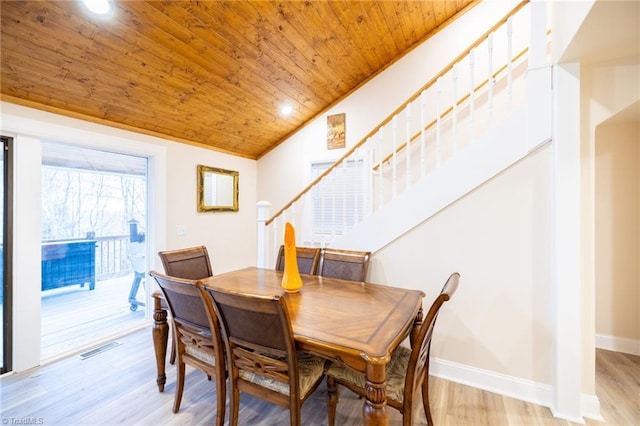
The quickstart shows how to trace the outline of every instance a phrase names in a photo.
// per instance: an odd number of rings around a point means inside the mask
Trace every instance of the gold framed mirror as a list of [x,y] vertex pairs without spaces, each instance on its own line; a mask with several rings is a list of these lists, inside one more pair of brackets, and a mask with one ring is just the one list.
[[205,166],[203,165],[197,165],[197,172],[198,212],[213,212],[231,211],[235,212],[239,210],[238,193],[239,189],[239,172]]

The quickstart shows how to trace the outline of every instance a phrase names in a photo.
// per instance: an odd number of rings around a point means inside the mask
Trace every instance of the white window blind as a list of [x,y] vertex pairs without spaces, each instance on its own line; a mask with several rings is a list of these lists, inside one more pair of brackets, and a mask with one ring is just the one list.
[[[343,162],[318,184],[312,194],[313,210],[312,220],[313,224],[312,228],[315,235],[329,234],[340,235],[352,228],[362,220],[363,214],[364,187],[363,170],[363,159],[355,159]],[[311,164],[311,180],[315,179],[327,170],[334,163],[330,162],[320,162]]]

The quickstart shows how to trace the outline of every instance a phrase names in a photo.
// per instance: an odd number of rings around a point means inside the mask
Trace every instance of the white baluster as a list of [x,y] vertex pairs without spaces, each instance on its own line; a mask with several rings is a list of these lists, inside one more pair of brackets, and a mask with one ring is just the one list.
[[470,123],[469,127],[470,131],[470,142],[473,143],[475,136],[475,123],[474,119],[475,109],[475,81],[474,77],[475,69],[475,49],[472,49],[469,53],[470,75],[470,105],[469,103],[470,112],[469,119]]
[[299,198],[292,207],[294,210],[292,214],[292,223],[294,223],[295,229],[296,238],[299,242],[297,244],[301,245],[305,245],[304,242],[305,242],[304,237],[302,226],[304,221],[301,214],[302,204],[302,198]]
[[317,199],[317,191],[320,185],[319,182],[311,189],[307,195],[307,200],[306,202],[309,207],[306,213],[306,217],[308,221],[308,225],[309,230],[307,231],[310,239],[314,246],[321,244],[318,233],[316,232],[315,219],[314,215],[316,210],[319,206],[315,204],[319,202]]
[[375,151],[373,148],[373,144],[371,136],[367,141],[366,145],[367,147],[366,158],[363,170],[364,179],[363,180],[368,186],[368,199],[366,202],[366,206],[365,213],[367,217],[373,213],[374,208],[373,204],[374,200],[374,189],[375,173],[373,169],[373,165],[375,164]]
[[[318,185],[319,196],[321,205],[321,226],[318,230],[321,234],[322,245],[325,246],[327,241],[326,240],[327,235],[326,228],[326,191],[322,190],[320,185]],[[326,183],[327,176],[320,181]]]
[[269,214],[269,209],[272,204],[267,201],[260,201],[256,204],[257,208],[257,268],[267,268],[267,253],[268,249],[267,240],[267,229],[266,224]]
[[395,198],[397,194],[397,165],[396,161],[397,157],[397,115],[392,118],[392,198]]
[[279,248],[283,241],[283,237],[280,234],[280,229],[279,224],[281,220],[281,216],[279,216],[272,222],[273,224],[273,255],[270,257],[275,258],[279,250]]
[[512,46],[513,38],[512,17],[509,17],[507,21],[507,41],[508,45],[507,50],[507,62],[508,66],[507,77],[507,87],[508,111],[510,111],[512,107],[512,87],[513,61]]
[[411,155],[410,156],[411,149],[410,145],[411,141],[411,133],[410,128],[412,113],[411,103],[409,103],[406,108],[406,158],[405,156],[406,162],[406,180],[405,191],[407,191],[411,185],[410,163],[410,159]]
[[303,194],[299,201],[300,205],[299,210],[300,223],[299,227],[299,231],[302,241],[305,242],[305,237],[308,235],[305,233],[307,221],[306,218],[306,213],[305,215],[309,192],[305,192],[307,193]]
[[295,244],[297,245],[301,245],[301,237],[296,220],[296,216],[295,211],[297,202],[295,202],[291,204],[291,205],[287,210],[289,213],[289,221],[292,225],[296,231],[295,234],[295,239],[296,237]]
[[383,133],[382,135],[383,127],[378,131],[377,136],[379,161],[378,174],[378,183],[377,187],[378,197],[378,206],[377,210],[381,209],[383,205],[383,153],[382,149],[383,137]]
[[425,137],[426,128],[425,122],[426,94],[426,90],[423,90],[420,96],[421,112],[420,111],[421,138],[420,153],[420,157],[421,179],[425,176],[426,172],[425,145],[426,144]]
[[332,173],[327,176],[331,181],[332,194],[331,199],[331,206],[330,210],[331,214],[331,228],[330,233],[331,237],[330,242],[334,241],[335,234],[336,212],[336,195],[337,191],[335,173]]
[[441,164],[441,105],[441,92],[442,94],[441,85],[441,77],[439,77],[436,82],[436,168],[439,168]]
[[493,69],[493,32],[488,37],[488,97],[489,125],[492,125],[493,121],[493,88],[494,84]]
[[341,165],[343,174],[341,181],[343,192],[342,208],[343,212],[342,217],[342,235],[345,235],[347,230],[347,214],[346,209],[347,191],[348,183],[347,185],[348,174],[347,163],[347,159],[344,159]]
[[453,65],[452,70],[453,93],[452,116],[452,153],[454,156],[457,151],[457,96],[457,91],[458,69],[458,65],[457,63]]
[[[359,214],[361,211],[364,218],[364,204],[366,200],[365,194],[367,194],[365,180],[366,178],[364,166],[359,169],[361,175],[360,179],[356,180],[357,184],[359,182],[361,186],[354,192],[357,194],[362,194],[362,205],[356,198],[356,202],[354,204],[354,208],[353,227],[359,223]],[[358,170],[359,159],[362,159],[363,165],[366,165],[366,151],[363,156],[362,151],[366,149],[366,145],[364,146],[359,146],[354,153],[354,167]]]

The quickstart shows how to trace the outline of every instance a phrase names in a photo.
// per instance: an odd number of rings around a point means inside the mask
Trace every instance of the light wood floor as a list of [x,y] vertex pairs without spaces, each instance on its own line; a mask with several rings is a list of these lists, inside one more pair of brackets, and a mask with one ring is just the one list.
[[[97,281],[94,291],[89,291],[88,287],[72,286],[42,292],[42,331],[41,360],[46,361],[64,356],[66,353],[75,352],[86,346],[88,342],[98,342],[141,326],[145,323],[145,306],[140,306],[134,313],[130,309],[128,298],[133,278],[133,273],[126,276],[105,280]],[[138,300],[144,300],[145,296],[144,288],[141,284],[138,294]]]
[[[215,386],[200,372],[188,369],[184,395],[180,412],[176,415],[171,412],[175,387],[175,367],[168,366],[165,393],[159,393],[155,384],[155,366],[150,329],[144,329],[119,339],[121,345],[84,360],[75,355],[23,373],[6,376],[0,379],[0,418],[4,424],[27,424],[60,425],[180,425],[213,424],[215,417]],[[570,425],[570,422],[553,418],[549,409],[436,378],[431,379],[432,408],[436,425]],[[640,357],[597,350],[597,391],[607,425],[640,425]],[[241,401],[240,425],[289,425],[288,411],[243,394]],[[341,388],[336,424],[361,425],[362,399]],[[324,383],[303,406],[303,425],[327,425]],[[400,417],[394,409],[389,409],[391,425],[400,424]],[[588,425],[602,425],[596,421],[587,420]],[[418,424],[426,424],[423,414]]]

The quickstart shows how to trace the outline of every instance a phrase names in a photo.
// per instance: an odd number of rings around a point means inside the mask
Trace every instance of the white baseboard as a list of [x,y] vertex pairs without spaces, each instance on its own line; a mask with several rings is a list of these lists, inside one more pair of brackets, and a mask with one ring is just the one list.
[[[443,379],[524,401],[550,408],[552,412],[553,390],[551,385],[537,382],[456,363],[436,358],[432,358],[430,362],[430,374]],[[599,421],[603,421],[600,411],[600,405],[597,396],[582,394],[581,399],[581,412],[582,416]],[[585,424],[582,418],[566,419],[581,424]]]
[[581,412],[584,417],[601,422],[605,422],[605,420],[601,415],[599,399],[596,395],[587,395],[583,394],[581,397]]
[[552,399],[552,386],[491,371],[452,362],[436,358],[432,358],[430,362],[430,374],[447,380],[481,389],[495,393],[540,405],[550,407]]
[[597,348],[626,353],[633,355],[640,356],[640,340],[626,338],[600,334],[596,334],[595,342]]

